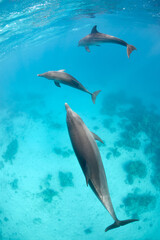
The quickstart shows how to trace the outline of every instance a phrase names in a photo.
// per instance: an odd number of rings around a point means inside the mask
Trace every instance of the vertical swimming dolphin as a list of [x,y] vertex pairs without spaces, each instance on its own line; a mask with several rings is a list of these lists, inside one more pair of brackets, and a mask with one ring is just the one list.
[[127,47],[127,52],[128,58],[129,58],[132,51],[137,49],[132,45],[131,45],[120,39],[116,37],[101,33],[97,31],[97,26],[95,25],[92,29],[91,33],[80,40],[78,46],[84,46],[87,52],[90,52],[89,46],[96,45],[96,46],[100,46],[100,44],[106,43],[110,43],[119,44],[123,46]]
[[85,124],[78,114],[71,109],[67,103],[65,103],[67,114],[67,122],[68,130],[71,141],[73,148],[78,160],[86,179],[87,187],[88,183],[95,194],[104,206],[108,211],[114,220],[114,223],[106,228],[105,231],[125,225],[138,220],[136,219],[132,219],[120,221],[117,217],[113,208],[108,188],[105,172],[100,154],[95,140],[100,140],[98,141],[103,142],[98,136],[90,131]]

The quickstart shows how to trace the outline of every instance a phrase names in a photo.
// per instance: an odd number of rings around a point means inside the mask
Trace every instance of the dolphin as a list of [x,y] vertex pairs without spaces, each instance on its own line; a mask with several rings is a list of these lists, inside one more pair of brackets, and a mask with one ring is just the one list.
[[57,87],[61,87],[60,84],[64,84],[80,90],[90,94],[92,98],[93,103],[95,104],[95,101],[97,96],[101,90],[96,91],[92,93],[87,90],[83,85],[72,76],[70,74],[66,73],[64,69],[57,71],[50,71],[40,74],[37,75],[37,76],[46,78],[50,80],[53,80],[55,84]]
[[116,37],[101,33],[97,31],[97,25],[95,25],[92,29],[91,33],[83,38],[79,41],[78,46],[84,46],[87,52],[90,52],[89,46],[96,45],[96,46],[100,46],[100,44],[105,43],[110,43],[119,44],[123,46],[127,47],[127,52],[128,58],[129,58],[132,51],[137,49],[132,45],[130,45],[124,41]]
[[117,217],[113,208],[110,196],[106,177],[104,168],[98,147],[95,141],[96,140],[103,142],[97,135],[89,130],[79,115],[72,110],[66,102],[65,106],[67,113],[67,118],[66,118],[68,130],[71,141],[73,148],[78,160],[86,179],[87,187],[89,183],[91,188],[100,201],[108,211],[114,220],[114,223],[106,228],[105,231],[106,232],[109,230],[134,222],[139,220],[137,219],[132,219],[120,221]]

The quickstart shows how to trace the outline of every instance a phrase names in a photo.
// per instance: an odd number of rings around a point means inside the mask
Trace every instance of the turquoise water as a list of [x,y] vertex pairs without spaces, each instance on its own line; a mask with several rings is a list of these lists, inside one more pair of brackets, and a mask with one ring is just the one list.
[[[10,1],[0,0],[0,79],[1,83],[0,92],[0,224],[0,240],[58,240],[79,239],[95,240],[99,239],[112,240],[118,239],[143,240],[151,239],[160,240],[160,225],[159,220],[160,200],[160,147],[159,143],[160,135],[160,88],[159,75],[160,53],[160,31],[159,27],[160,19],[160,6],[159,1],[90,1],[31,1]],[[71,145],[66,124],[65,101],[69,104],[72,109],[81,116],[88,128],[102,138],[105,144],[98,143],[106,173],[111,197],[115,211],[119,219],[139,218],[139,222],[130,224],[105,233],[104,229],[114,221],[96,197],[90,188],[86,186],[85,178],[79,165]],[[125,47],[113,44],[104,44],[99,47],[91,45],[89,54],[83,47],[78,47],[78,41],[89,33],[95,24],[100,32],[118,37],[135,46],[138,50],[131,53],[130,59],[128,59]],[[59,69],[64,69],[78,80],[90,91],[103,90],[98,96],[94,106],[89,95],[73,88],[63,85],[59,89],[53,82],[43,78],[38,78],[36,74]]]

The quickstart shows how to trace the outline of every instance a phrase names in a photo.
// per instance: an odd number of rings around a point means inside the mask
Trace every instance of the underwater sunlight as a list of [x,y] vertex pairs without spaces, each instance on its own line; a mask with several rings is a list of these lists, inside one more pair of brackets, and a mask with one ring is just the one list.
[[160,208],[160,76],[159,72],[160,58],[160,0],[107,0],[64,0],[23,0],[0,0],[0,118],[0,240],[118,240],[128,239],[133,240],[160,240],[160,232],[159,214]]

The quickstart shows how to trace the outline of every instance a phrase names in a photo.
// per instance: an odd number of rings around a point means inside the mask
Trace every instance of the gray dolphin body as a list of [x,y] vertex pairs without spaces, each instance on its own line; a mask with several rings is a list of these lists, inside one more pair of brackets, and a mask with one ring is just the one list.
[[60,70],[58,71],[52,71],[46,72],[42,74],[38,74],[37,76],[46,78],[50,80],[53,80],[55,84],[57,87],[61,87],[60,84],[64,84],[80,90],[90,94],[92,98],[93,103],[95,104],[95,101],[97,96],[101,90],[96,91],[92,93],[87,90],[83,85],[72,76],[64,71],[65,70]]
[[106,43],[110,43],[119,44],[123,46],[127,47],[127,52],[128,58],[129,58],[132,51],[137,49],[132,45],[130,45],[124,41],[116,37],[101,33],[97,31],[97,26],[95,25],[92,30],[91,33],[80,40],[78,46],[84,46],[87,52],[90,52],[89,46],[95,45],[100,46],[100,44]]
[[74,150],[78,160],[86,179],[87,187],[88,183],[95,194],[101,202],[111,215],[115,222],[111,225],[105,229],[105,231],[122,226],[135,221],[139,221],[136,219],[132,219],[121,221],[117,218],[112,204],[108,188],[105,172],[100,154],[95,140],[103,141],[95,134],[90,131],[85,124],[78,114],[72,111],[72,110],[66,102],[65,104],[67,115],[67,122],[68,130],[72,144]]

